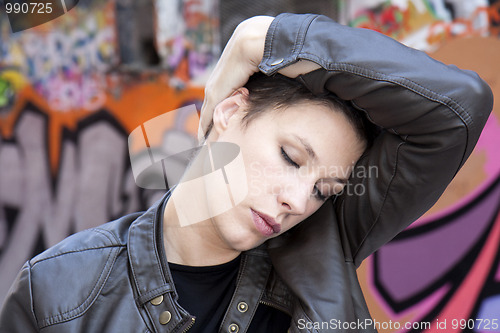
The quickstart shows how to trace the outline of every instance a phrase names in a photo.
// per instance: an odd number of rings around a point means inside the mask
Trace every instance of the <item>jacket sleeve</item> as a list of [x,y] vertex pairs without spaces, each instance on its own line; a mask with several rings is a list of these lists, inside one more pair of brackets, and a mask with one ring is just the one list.
[[21,270],[10,290],[0,310],[0,332],[19,333],[39,332],[37,326],[33,308],[31,293],[30,270],[29,263],[26,263]]
[[343,26],[324,16],[283,14],[274,20],[268,31],[263,59],[259,67],[266,74],[270,75],[303,58],[319,64],[322,68],[298,78],[313,92],[321,93],[327,90],[341,98],[351,102],[354,107],[366,113],[373,122],[385,129],[368,152],[359,161],[348,186],[341,197],[337,198],[335,205],[345,259],[359,265],[361,261],[413,222],[434,204],[471,153],[492,108],[493,98],[490,88],[476,73],[438,62],[422,52],[407,47],[388,37],[373,31]]

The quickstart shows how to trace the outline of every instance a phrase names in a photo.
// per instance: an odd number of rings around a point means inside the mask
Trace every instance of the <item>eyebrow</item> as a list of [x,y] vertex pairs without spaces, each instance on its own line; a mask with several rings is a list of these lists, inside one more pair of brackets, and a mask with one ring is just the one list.
[[293,135],[304,147],[306,151],[311,158],[316,161],[317,160],[317,156],[313,149],[307,140],[297,135]]
[[[299,135],[293,134],[294,138],[298,140],[303,146],[309,156],[315,161],[319,160],[318,159],[316,154],[312,147],[306,139],[299,136]],[[348,183],[348,179],[335,177],[332,177],[333,180],[345,185]]]

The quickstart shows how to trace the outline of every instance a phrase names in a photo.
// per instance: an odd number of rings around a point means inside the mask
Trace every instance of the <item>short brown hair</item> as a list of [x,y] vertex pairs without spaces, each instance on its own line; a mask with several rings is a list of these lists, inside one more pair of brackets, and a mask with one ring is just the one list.
[[[314,94],[302,84],[296,80],[278,74],[271,76],[258,72],[250,77],[245,86],[249,90],[248,105],[248,109],[242,120],[244,126],[246,126],[254,119],[264,112],[271,110],[283,110],[290,106],[296,105],[302,102],[311,102],[326,106],[345,115],[348,120],[354,128],[359,139],[366,143],[367,148],[371,146],[375,138],[381,130],[378,127],[369,121],[365,113],[356,109],[349,103],[328,92],[320,95]],[[208,128],[205,138],[207,138],[213,126],[213,121]]]

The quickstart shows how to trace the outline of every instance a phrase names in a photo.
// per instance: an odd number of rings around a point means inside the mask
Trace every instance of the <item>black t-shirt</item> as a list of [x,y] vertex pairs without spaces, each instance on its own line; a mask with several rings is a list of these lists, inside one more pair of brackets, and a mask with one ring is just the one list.
[[[218,332],[219,328],[236,288],[236,283],[240,262],[240,255],[236,259],[224,264],[213,266],[196,267],[180,265],[171,263],[169,265],[175,286],[179,296],[178,302],[183,308],[196,317],[195,323],[189,331],[189,333],[198,332]],[[287,332],[290,325],[291,318],[286,314],[278,310],[260,303],[250,325],[248,332],[255,333],[271,332],[274,333]]]

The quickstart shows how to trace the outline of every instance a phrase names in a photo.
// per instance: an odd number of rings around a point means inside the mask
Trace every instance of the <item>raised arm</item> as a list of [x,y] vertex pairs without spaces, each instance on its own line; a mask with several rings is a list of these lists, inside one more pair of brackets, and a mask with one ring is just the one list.
[[[240,23],[234,31],[213,71],[210,76],[205,88],[205,97],[200,116],[200,125],[198,133],[199,140],[202,141],[204,135],[212,119],[213,110],[218,103],[230,95],[239,88],[243,86],[251,75],[259,71],[258,67],[263,58],[264,48],[268,29],[275,17],[265,16],[257,16],[248,19]],[[321,67],[313,62],[299,60],[293,64],[284,68],[279,71],[283,75],[294,78],[301,74],[307,73]]]
[[472,151],[491,110],[493,101],[492,94],[487,84],[474,72],[461,70],[454,66],[447,66],[433,59],[422,52],[409,48],[388,37],[373,31],[343,26],[324,16],[282,14],[273,21],[268,31],[263,59],[259,68],[268,75],[281,71],[300,60],[310,60],[323,68],[298,77],[313,92],[320,93],[327,90],[348,101],[367,114],[372,121],[386,130],[376,141],[370,150],[359,162],[350,185],[364,191],[363,195],[348,195],[347,191],[335,202],[346,259],[359,265],[363,259],[392,238],[420,216],[434,204]]
[[198,138],[201,142],[206,131],[212,119],[213,111],[217,104],[246,83],[249,77],[254,73],[259,71],[258,66],[262,59],[264,51],[265,37],[269,27],[274,18],[269,16],[257,16],[246,20],[239,24],[233,33],[213,71],[211,74],[205,87],[205,96],[200,116],[200,126],[198,132]]

